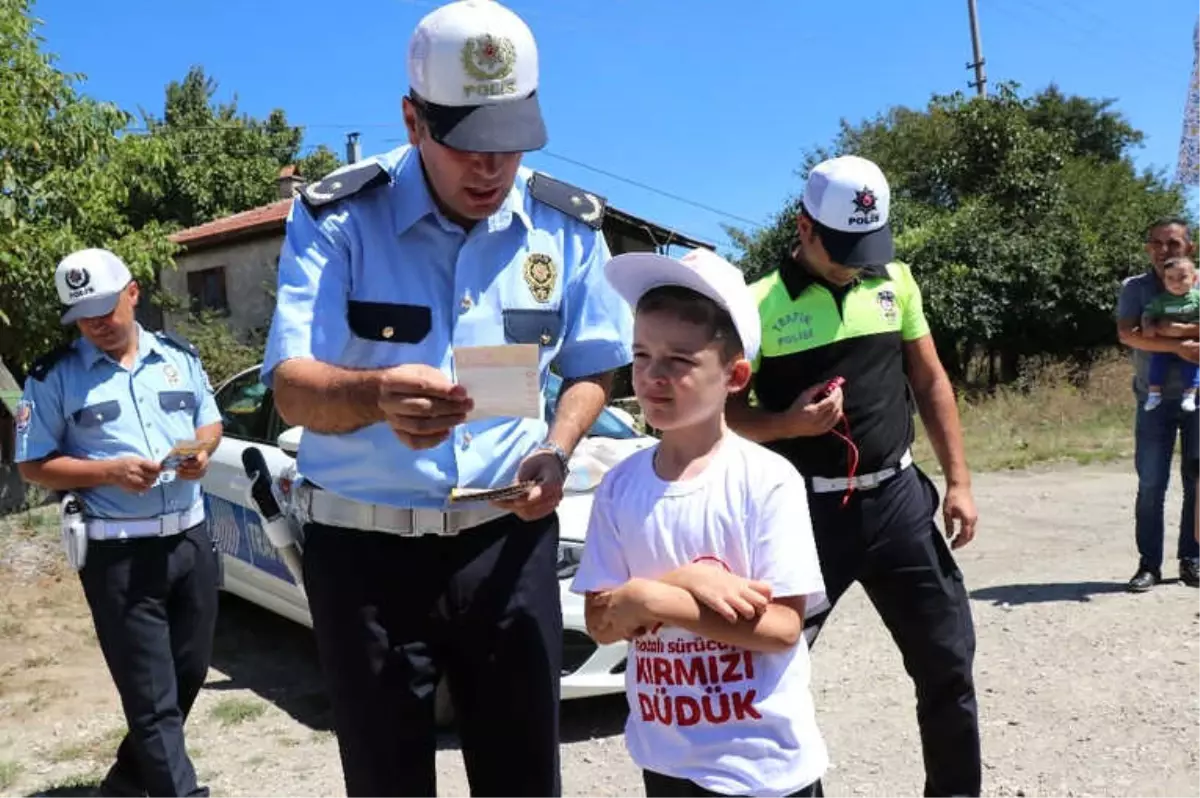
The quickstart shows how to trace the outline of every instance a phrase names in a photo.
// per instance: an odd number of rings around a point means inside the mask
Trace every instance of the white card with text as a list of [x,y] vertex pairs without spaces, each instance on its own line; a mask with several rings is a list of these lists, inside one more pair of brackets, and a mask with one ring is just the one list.
[[513,345],[461,347],[454,348],[456,381],[466,389],[467,394],[474,402],[474,410],[467,416],[468,421],[494,417],[510,417],[541,418],[541,396],[539,378],[540,347],[534,343]]

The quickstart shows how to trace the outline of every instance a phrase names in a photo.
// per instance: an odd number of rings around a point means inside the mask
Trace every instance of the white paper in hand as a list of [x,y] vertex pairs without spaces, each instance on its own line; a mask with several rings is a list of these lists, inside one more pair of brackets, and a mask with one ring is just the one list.
[[463,386],[474,403],[474,410],[467,416],[467,421],[496,417],[516,417],[541,418],[541,397],[539,381],[539,346],[535,344],[512,345],[464,347],[454,348],[456,382]]

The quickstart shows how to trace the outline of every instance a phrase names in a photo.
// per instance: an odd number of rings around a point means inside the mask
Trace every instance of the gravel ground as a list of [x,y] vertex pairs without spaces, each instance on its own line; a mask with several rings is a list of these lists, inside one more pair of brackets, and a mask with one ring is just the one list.
[[[980,538],[960,554],[978,627],[977,681],[980,695],[986,795],[1198,795],[1199,593],[1172,581],[1143,596],[1127,595],[1122,589],[1135,564],[1131,527],[1134,482],[1128,462],[1116,465],[979,475],[975,485],[982,516]],[[56,566],[55,552],[26,537],[3,535],[0,544],[0,794],[85,794],[109,761],[121,724],[116,698],[97,652],[77,582]],[[213,668],[187,728],[200,776],[219,795],[342,795],[336,745],[308,631],[232,598],[224,601]],[[824,780],[827,795],[920,795],[923,778],[910,684],[891,641],[858,587],[840,605],[814,653],[814,688],[820,721],[835,764]],[[641,795],[641,783],[620,739],[625,705],[621,697],[568,702],[563,708],[565,795]],[[440,795],[469,793],[455,740],[448,734],[438,755]],[[1175,518],[1179,497],[1173,495],[1169,512]]]

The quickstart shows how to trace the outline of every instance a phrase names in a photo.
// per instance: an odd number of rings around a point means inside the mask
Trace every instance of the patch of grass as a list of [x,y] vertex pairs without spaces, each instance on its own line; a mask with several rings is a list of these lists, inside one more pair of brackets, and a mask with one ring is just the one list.
[[17,619],[9,618],[0,621],[0,639],[15,638],[21,635],[25,628],[23,623]]
[[72,742],[63,745],[51,752],[48,757],[49,761],[56,763],[79,761],[106,761],[114,757],[117,749],[126,732],[125,727],[114,727],[88,740]]
[[335,739],[335,733],[331,730],[321,730],[312,732],[311,738],[311,742],[317,744],[329,741]]
[[52,795],[61,798],[68,796],[88,796],[95,795],[98,786],[104,777],[105,773],[104,769],[96,769],[89,772],[76,774],[54,782],[34,792],[33,795]]
[[211,711],[211,716],[225,726],[231,726],[255,719],[265,713],[266,707],[262,702],[243,698],[226,698],[215,705]]
[[0,760],[0,790],[7,789],[15,783],[24,768],[20,763],[10,760]]
[[256,755],[243,762],[244,766],[250,768],[254,768],[264,764],[268,761],[266,756],[260,755]]
[[[1097,363],[1086,376],[1074,379],[1065,364],[1051,363],[1031,367],[1014,385],[1003,387],[983,398],[959,402],[967,460],[973,472],[1023,468],[1042,462],[1071,461],[1081,464],[1110,461],[1132,456],[1134,400],[1130,387],[1132,371],[1127,358],[1116,354]],[[915,461],[931,473],[940,472],[935,455],[919,421],[914,451]]]

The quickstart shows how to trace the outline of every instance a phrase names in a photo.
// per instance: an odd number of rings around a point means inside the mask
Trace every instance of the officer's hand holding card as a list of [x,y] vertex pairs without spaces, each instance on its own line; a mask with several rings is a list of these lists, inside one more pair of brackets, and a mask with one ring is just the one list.
[[186,460],[194,460],[202,453],[208,453],[208,444],[205,440],[189,440],[177,441],[161,463],[162,470],[177,470]]

